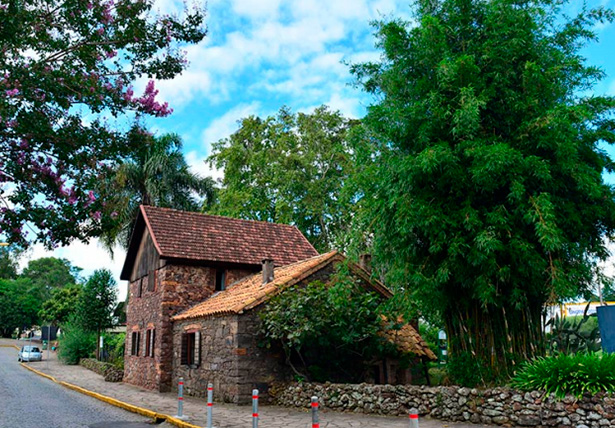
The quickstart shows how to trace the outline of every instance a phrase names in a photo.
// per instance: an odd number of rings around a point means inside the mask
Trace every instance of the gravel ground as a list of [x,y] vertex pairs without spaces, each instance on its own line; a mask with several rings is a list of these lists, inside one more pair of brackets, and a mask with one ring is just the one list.
[[[0,428],[145,428],[152,428],[151,420],[142,416],[117,408],[63,387],[20,367],[17,361],[17,350],[10,348],[0,348]],[[45,361],[30,363],[35,368],[39,365],[44,365]]]

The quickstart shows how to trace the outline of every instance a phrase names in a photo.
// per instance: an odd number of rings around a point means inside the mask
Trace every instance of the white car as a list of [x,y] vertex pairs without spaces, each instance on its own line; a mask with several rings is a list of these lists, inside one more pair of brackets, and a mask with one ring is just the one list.
[[42,352],[38,347],[34,346],[22,346],[18,356],[18,361],[24,361],[28,362],[33,361],[42,361]]

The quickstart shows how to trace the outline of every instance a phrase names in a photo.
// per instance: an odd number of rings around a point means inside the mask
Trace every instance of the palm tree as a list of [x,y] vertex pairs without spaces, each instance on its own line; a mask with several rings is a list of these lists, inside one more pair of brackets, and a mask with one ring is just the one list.
[[176,134],[167,134],[157,137],[136,128],[130,133],[130,138],[137,140],[141,149],[123,163],[118,166],[107,185],[106,193],[111,195],[110,199],[116,216],[115,226],[107,229],[101,237],[101,241],[111,254],[116,243],[126,249],[128,244],[140,204],[191,211],[199,211],[204,203],[200,200],[205,197],[205,205],[214,200],[215,182],[211,177],[203,178],[191,172],[181,151],[182,145],[181,138]]

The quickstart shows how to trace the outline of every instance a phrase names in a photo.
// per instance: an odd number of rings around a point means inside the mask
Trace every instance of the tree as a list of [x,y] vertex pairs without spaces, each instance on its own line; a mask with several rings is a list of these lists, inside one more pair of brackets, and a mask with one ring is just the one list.
[[21,251],[15,247],[0,247],[0,279],[15,279],[17,276],[18,260],[21,255]]
[[387,302],[382,297],[367,291],[350,275],[346,266],[341,266],[339,270],[328,284],[316,281],[304,286],[291,287],[270,300],[259,314],[262,322],[261,331],[268,347],[280,346],[286,355],[286,363],[294,370],[297,375],[314,381],[355,382],[362,381],[366,370],[374,360],[380,360],[386,356],[401,357],[394,345],[388,342],[382,331],[388,327],[381,316],[388,312]]
[[213,144],[212,154],[208,160],[210,164],[224,170],[224,177],[215,203],[209,212],[238,218],[294,224],[320,252],[331,249],[337,236],[345,230],[349,219],[350,204],[342,192],[344,182],[352,172],[352,159],[346,138],[348,131],[354,123],[337,112],[332,112],[324,105],[309,114],[302,113],[294,114],[287,108],[281,108],[277,115],[263,119],[253,116],[243,119],[239,130],[228,138]]
[[77,282],[78,274],[82,269],[71,265],[68,260],[51,257],[45,257],[29,261],[27,267],[23,269],[21,276],[29,279],[34,287],[40,291],[40,296],[42,300],[47,300],[52,294],[52,290],[75,284]]
[[611,237],[615,228],[614,189],[602,181],[603,171],[612,171],[612,160],[598,144],[615,142],[612,97],[589,95],[593,84],[604,76],[600,69],[587,65],[579,50],[595,37],[594,24],[613,20],[612,12],[601,8],[585,10],[571,20],[559,13],[566,2],[511,0],[425,0],[416,2],[416,26],[397,19],[376,24],[381,61],[354,65],[351,69],[364,89],[380,99],[370,106],[355,147],[359,160],[357,180],[361,191],[357,216],[371,240],[375,262],[386,269],[389,283],[419,302],[425,312],[436,311],[442,314],[450,340],[451,358],[471,358],[472,364],[465,369],[478,372],[483,382],[510,373],[515,359],[539,355],[544,349],[540,319],[544,304],[578,295],[590,286],[599,261],[608,255],[602,237]]
[[99,354],[99,339],[102,331],[107,328],[112,326],[112,319],[113,311],[117,302],[117,287],[116,282],[111,271],[107,269],[99,269],[92,274],[84,286],[78,301],[76,313],[76,318],[81,328],[85,330],[97,333],[97,357]]
[[107,183],[108,193],[112,193],[109,203],[117,212],[115,226],[107,229],[103,234],[102,241],[111,252],[115,243],[119,243],[124,249],[128,247],[131,232],[141,204],[190,211],[198,211],[201,205],[195,195],[205,196],[208,201],[212,199],[214,186],[213,179],[200,177],[190,171],[181,150],[182,142],[177,134],[167,134],[156,137],[136,127],[130,134],[131,139],[141,148],[118,166],[110,183]]
[[3,337],[10,337],[13,332],[18,328],[30,327],[37,324],[39,320],[38,315],[40,308],[40,301],[35,294],[31,292],[32,285],[30,281],[24,278],[20,278],[15,280],[0,279],[0,335]]
[[[153,2],[141,0],[11,0],[0,5],[0,166],[0,233],[12,243],[43,242],[49,247],[99,235],[111,219],[99,194],[95,192],[96,184],[105,177],[116,163],[136,149],[114,117],[124,120],[126,114],[165,116],[171,113],[169,106],[156,100],[155,79],[169,79],[179,74],[187,65],[181,46],[201,41],[205,35],[203,8],[197,7],[186,11],[184,20],[168,15],[159,16],[152,13]],[[151,78],[142,95],[134,94],[133,81],[143,76]]]
[[78,303],[82,292],[82,286],[73,284],[60,288],[56,288],[51,291],[51,297],[42,304],[41,310],[39,313],[39,318],[45,322],[53,323],[55,325],[63,325],[76,312]]

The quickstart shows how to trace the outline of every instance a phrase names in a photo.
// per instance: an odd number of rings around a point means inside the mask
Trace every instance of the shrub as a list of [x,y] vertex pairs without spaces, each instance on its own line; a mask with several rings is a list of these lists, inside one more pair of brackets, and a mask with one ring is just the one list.
[[461,352],[450,356],[447,366],[447,371],[452,382],[457,385],[468,387],[473,387],[485,384],[485,373],[482,372],[488,369],[488,365],[482,363],[474,356],[469,352]]
[[600,355],[593,353],[575,355],[559,354],[554,356],[539,358],[525,364],[512,380],[512,386],[524,391],[537,390],[545,391],[547,395],[554,395],[560,399],[568,394],[580,397],[584,394],[595,394],[599,392],[615,392],[615,354],[609,354]]
[[73,321],[68,321],[62,328],[62,334],[59,340],[58,358],[65,364],[74,365],[78,364],[80,358],[86,358],[92,355],[96,348],[97,334],[83,330],[78,324]]

